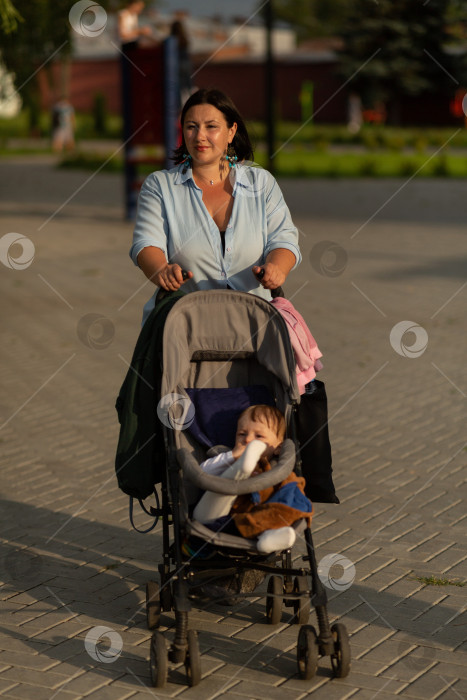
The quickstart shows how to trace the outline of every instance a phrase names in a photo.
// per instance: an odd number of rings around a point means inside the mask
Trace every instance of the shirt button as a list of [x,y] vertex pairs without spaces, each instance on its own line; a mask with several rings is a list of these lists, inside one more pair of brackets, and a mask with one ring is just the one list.
[[224,272],[222,272],[221,275],[222,277],[226,277],[226,273]]
[[231,250],[231,248],[229,247],[227,247],[227,252],[230,252]]

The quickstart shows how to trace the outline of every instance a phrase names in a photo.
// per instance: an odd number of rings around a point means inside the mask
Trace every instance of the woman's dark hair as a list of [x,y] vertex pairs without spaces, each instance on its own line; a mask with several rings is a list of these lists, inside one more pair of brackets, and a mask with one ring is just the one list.
[[217,89],[207,89],[203,88],[192,94],[186,102],[182,110],[180,120],[182,131],[182,143],[174,152],[172,157],[176,165],[184,161],[187,153],[187,149],[184,141],[183,132],[183,127],[186,114],[191,107],[203,104],[209,104],[213,106],[223,113],[229,128],[235,123],[237,124],[237,130],[233,139],[232,144],[239,161],[246,160],[254,160],[253,150],[247,130],[243,119],[236,107],[230,98],[221,91]]

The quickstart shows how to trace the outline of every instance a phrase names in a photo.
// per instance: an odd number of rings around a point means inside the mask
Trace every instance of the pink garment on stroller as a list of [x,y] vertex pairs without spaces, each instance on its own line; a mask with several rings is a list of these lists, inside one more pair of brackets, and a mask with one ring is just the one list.
[[305,393],[305,385],[316,377],[316,372],[322,369],[323,365],[320,360],[322,355],[313,336],[310,331],[304,319],[295,308],[290,301],[282,297],[277,297],[270,302],[283,317],[287,325],[292,346],[294,351],[296,362],[297,381],[300,394]]

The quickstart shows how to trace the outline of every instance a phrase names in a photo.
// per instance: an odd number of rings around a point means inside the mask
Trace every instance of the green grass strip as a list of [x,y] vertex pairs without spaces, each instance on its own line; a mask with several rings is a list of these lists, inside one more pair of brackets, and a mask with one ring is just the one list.
[[[467,178],[467,157],[452,155],[402,154],[390,152],[374,153],[342,153],[338,154],[300,151],[288,152],[280,152],[275,161],[276,175],[280,177],[331,178],[357,178],[366,177],[371,178],[386,177],[444,177]],[[78,152],[63,157],[59,167],[71,169],[97,170],[109,156],[84,152]],[[103,170],[107,172],[123,172],[123,159],[119,154],[107,162]],[[259,166],[266,167],[267,161],[265,152],[259,152],[256,161]],[[149,164],[139,168],[141,176],[147,174],[158,168]]]
[[428,577],[414,577],[414,579],[426,585],[447,586],[449,585],[461,587],[467,586],[467,581],[450,580],[445,578],[438,578],[434,576]]

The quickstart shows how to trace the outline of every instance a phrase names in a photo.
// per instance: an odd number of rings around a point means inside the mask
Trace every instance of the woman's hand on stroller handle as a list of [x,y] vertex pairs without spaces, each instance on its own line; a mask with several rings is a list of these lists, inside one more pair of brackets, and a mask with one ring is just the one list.
[[166,291],[177,291],[187,280],[193,278],[193,272],[182,269],[179,264],[171,264],[167,263],[164,267],[162,267],[154,277],[153,280],[155,284]]
[[251,269],[254,275],[265,289],[276,289],[282,286],[286,279],[286,275],[279,267],[279,266],[273,263],[266,262],[263,266],[255,266]]

